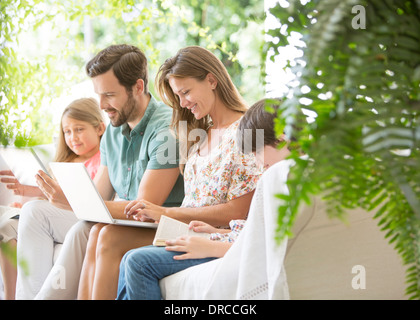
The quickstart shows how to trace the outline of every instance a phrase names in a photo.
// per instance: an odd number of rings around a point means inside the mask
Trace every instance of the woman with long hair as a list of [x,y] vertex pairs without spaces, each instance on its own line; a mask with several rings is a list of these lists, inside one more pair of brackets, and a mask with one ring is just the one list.
[[[215,226],[228,226],[232,219],[246,219],[254,188],[261,173],[252,154],[247,156],[239,152],[236,143],[236,132],[239,122],[247,107],[234,85],[226,69],[220,60],[208,50],[197,46],[182,48],[175,56],[166,60],[159,70],[156,80],[156,88],[163,102],[173,108],[172,126],[178,137],[182,157],[180,163],[184,179],[185,196],[181,207],[163,207],[144,200],[136,200],[129,203],[126,208],[127,216],[140,220],[150,220],[159,221],[161,214],[186,222],[200,220]],[[106,269],[105,261],[120,261],[125,253],[118,250],[118,243],[125,240],[109,233],[102,235],[95,229],[91,229],[79,290],[79,299],[115,299],[117,294],[118,274],[118,267],[114,270]],[[92,270],[91,265],[108,271],[99,273]],[[184,153],[188,149],[188,156]]]

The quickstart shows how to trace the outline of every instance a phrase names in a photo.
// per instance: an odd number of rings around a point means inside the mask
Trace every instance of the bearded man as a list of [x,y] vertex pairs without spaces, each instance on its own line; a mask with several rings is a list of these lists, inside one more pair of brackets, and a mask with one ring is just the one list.
[[[176,153],[163,157],[162,153],[169,151],[161,147],[169,142],[158,138],[164,136],[175,140],[171,142],[176,144],[175,138],[168,133],[172,114],[172,109],[154,98],[148,91],[147,60],[143,52],[135,46],[123,44],[109,46],[98,53],[86,66],[87,75],[92,79],[95,93],[99,96],[100,107],[108,114],[110,122],[102,138],[100,148],[101,164],[95,177],[94,182],[114,219],[129,219],[124,213],[125,206],[132,200],[145,199],[156,204],[172,207],[181,205],[184,195],[183,179],[179,169],[179,161]],[[46,175],[42,175],[44,188],[50,190],[48,200],[28,205],[22,209],[20,226],[18,236],[18,261],[25,261],[30,273],[18,269],[17,292],[16,299],[61,299],[90,298],[93,294],[89,289],[96,276],[117,269],[121,259],[117,259],[130,249],[152,243],[155,231],[152,229],[93,223],[84,221],[80,221],[73,225],[65,235],[62,248],[55,264],[51,268],[51,259],[44,259],[34,254],[33,248],[48,247],[57,241],[54,230],[59,227],[60,220],[55,217],[58,208],[72,210],[62,192],[53,192],[60,187]],[[101,257],[107,261],[91,261],[95,255],[85,255],[88,247],[91,252],[97,252],[95,246],[99,242],[102,250],[110,254]],[[114,201],[116,194],[120,201]],[[82,286],[78,289],[80,277]],[[164,163],[159,159],[167,159]]]

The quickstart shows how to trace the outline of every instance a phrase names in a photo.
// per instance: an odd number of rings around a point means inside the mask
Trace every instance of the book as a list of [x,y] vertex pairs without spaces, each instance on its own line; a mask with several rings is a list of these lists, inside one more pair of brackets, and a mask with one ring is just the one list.
[[166,246],[166,240],[171,240],[181,236],[195,236],[207,238],[211,238],[209,233],[200,233],[196,232],[191,229],[189,229],[189,225],[175,219],[162,215],[159,222],[153,243],[154,246]]

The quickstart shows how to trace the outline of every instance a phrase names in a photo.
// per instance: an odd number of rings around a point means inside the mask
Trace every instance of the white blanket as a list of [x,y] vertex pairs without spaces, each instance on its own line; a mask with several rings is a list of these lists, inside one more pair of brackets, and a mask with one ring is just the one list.
[[285,160],[274,165],[265,172],[259,181],[251,204],[248,218],[244,228],[236,241],[223,258],[189,268],[161,280],[162,296],[167,299],[289,299],[289,293],[285,271],[283,265],[286,250],[287,240],[278,245],[275,240],[275,230],[277,226],[277,209],[281,201],[273,196],[278,193],[287,193],[286,181],[291,161]]

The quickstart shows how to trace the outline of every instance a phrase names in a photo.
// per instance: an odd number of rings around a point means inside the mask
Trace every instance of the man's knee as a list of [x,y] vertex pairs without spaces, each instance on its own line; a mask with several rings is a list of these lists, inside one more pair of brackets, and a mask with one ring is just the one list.
[[93,223],[86,221],[78,221],[77,223],[72,226],[66,235],[65,240],[66,241],[81,243],[84,246],[86,246],[93,224]]
[[42,200],[34,200],[28,202],[23,205],[20,211],[19,224],[19,228],[28,226],[32,226],[35,224],[46,222],[45,211],[46,204],[49,202]]

